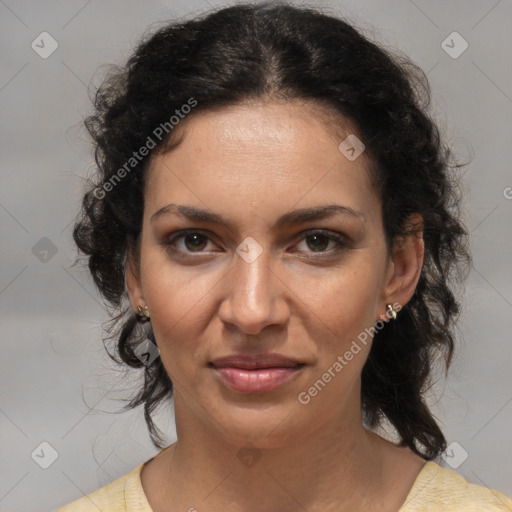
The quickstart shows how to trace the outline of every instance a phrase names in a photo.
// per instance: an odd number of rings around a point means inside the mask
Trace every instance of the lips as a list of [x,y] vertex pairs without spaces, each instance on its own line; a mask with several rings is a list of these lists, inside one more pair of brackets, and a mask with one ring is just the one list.
[[216,359],[210,363],[210,365],[219,368],[238,368],[248,370],[275,368],[293,368],[304,364],[292,358],[279,354],[271,353],[256,356],[252,356],[245,354],[236,354]]
[[232,390],[242,393],[258,393],[272,391],[294,378],[306,364],[279,354],[268,354],[256,356],[252,356],[245,354],[235,354],[230,356],[217,359],[209,364],[222,383]]

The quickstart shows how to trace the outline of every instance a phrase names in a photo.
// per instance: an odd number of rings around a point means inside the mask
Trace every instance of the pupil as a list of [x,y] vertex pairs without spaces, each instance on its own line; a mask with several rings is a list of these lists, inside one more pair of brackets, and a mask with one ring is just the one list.
[[[185,236],[185,244],[188,250],[189,249],[202,249],[205,244],[204,237],[198,234],[190,234]],[[192,243],[188,242],[192,241]]]
[[[311,235],[308,237],[308,245],[315,250],[316,250],[320,251],[325,250],[328,245],[329,241],[327,237],[323,235],[319,235],[317,234],[315,235]],[[311,240],[313,240],[313,244],[310,243]],[[320,238],[320,243],[319,241]],[[323,243],[322,241],[323,238]]]

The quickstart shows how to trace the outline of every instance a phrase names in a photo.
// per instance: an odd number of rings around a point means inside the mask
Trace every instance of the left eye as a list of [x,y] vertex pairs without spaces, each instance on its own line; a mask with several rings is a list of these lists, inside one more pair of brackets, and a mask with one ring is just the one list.
[[[312,232],[306,233],[302,240],[296,247],[299,247],[303,242],[309,248],[309,252],[315,252],[319,253],[328,252],[332,252],[340,249],[345,245],[343,237],[335,233],[331,232],[316,231]],[[333,244],[330,251],[328,250],[329,244]]]

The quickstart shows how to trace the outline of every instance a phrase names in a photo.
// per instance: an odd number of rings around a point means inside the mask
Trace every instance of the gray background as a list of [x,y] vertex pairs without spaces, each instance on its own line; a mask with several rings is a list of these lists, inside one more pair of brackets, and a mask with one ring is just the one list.
[[[156,453],[146,432],[141,409],[122,414],[114,414],[123,404],[116,399],[128,396],[140,383],[138,374],[126,375],[113,367],[101,344],[101,322],[107,316],[88,276],[81,267],[70,267],[76,254],[71,240],[72,223],[93,158],[81,120],[90,110],[87,88],[99,83],[102,63],[122,63],[148,25],[157,21],[191,15],[226,3],[202,0],[148,2],[119,0],[28,1],[0,0],[1,73],[0,78],[1,139],[0,237],[1,241],[0,310],[3,337],[0,364],[0,511],[50,511],[125,474]],[[434,91],[434,109],[440,124],[462,159],[472,158],[472,163],[463,169],[467,198],[467,223],[471,231],[474,266],[467,282],[465,308],[460,322],[458,351],[449,380],[439,379],[431,401],[449,442],[454,442],[447,459],[467,480],[512,494],[510,426],[512,422],[511,352],[512,275],[510,271],[512,194],[511,153],[512,74],[510,65],[512,1],[355,1],[317,2],[345,15],[382,43],[398,47],[427,71]],[[469,43],[469,48],[455,60],[446,53],[440,43],[455,30]],[[45,60],[30,47],[42,31],[50,33],[60,46]],[[158,425],[175,441],[172,411],[161,410]],[[51,450],[38,445],[45,441],[57,451],[59,457],[45,470],[39,464],[50,462]]]

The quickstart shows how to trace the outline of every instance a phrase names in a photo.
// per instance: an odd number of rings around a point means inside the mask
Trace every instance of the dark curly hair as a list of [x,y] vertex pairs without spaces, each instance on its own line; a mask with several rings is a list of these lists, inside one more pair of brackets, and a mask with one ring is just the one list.
[[[78,247],[88,259],[88,266],[97,287],[109,304],[113,320],[106,329],[118,352],[109,356],[121,364],[144,369],[144,386],[123,410],[144,404],[145,418],[154,446],[164,448],[163,440],[151,417],[156,406],[172,397],[173,385],[160,359],[145,367],[134,352],[145,337],[156,343],[150,324],[141,324],[129,305],[125,283],[125,263],[128,257],[138,258],[137,247],[142,225],[145,170],[152,152],[168,151],[171,133],[170,117],[195,101],[192,117],[199,112],[250,100],[308,100],[317,102],[349,121],[366,147],[365,153],[371,162],[369,172],[382,204],[384,229],[388,250],[400,236],[411,232],[406,220],[412,212],[423,217],[424,263],[414,295],[402,309],[395,322],[389,322],[377,332],[362,373],[362,405],[366,425],[376,427],[386,420],[395,428],[402,445],[430,461],[446,448],[446,441],[424,398],[439,355],[448,369],[454,348],[454,321],[461,310],[455,295],[455,286],[464,280],[471,260],[467,240],[467,231],[461,220],[460,189],[455,171],[458,167],[429,112],[430,90],[426,75],[404,55],[382,49],[341,18],[312,8],[299,7],[271,2],[255,5],[243,4],[224,8],[189,21],[170,22],[142,41],[124,67],[111,70],[94,97],[95,112],[84,122],[94,142],[97,169],[92,186],[86,194],[72,234]],[[151,140],[154,148],[134,162],[134,154]]]

